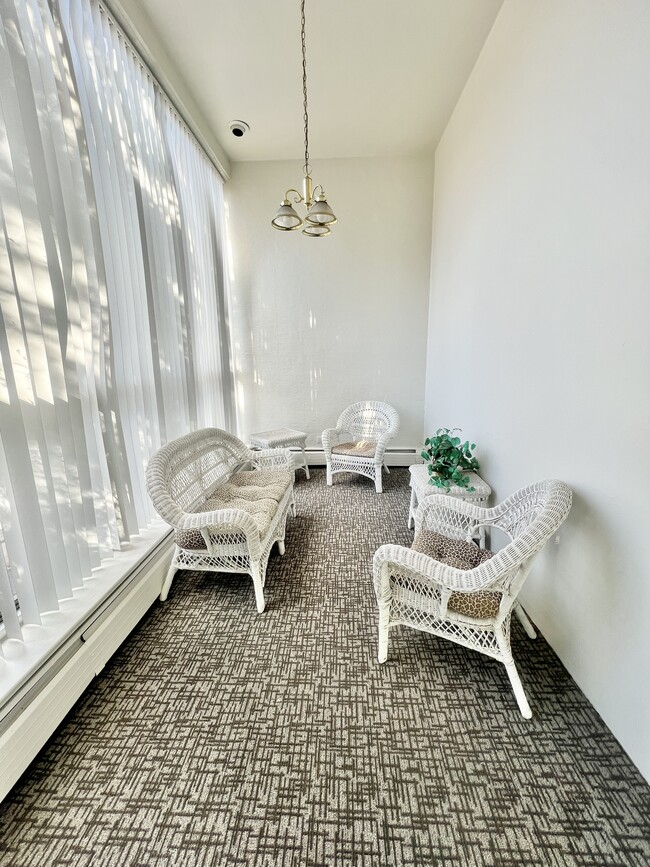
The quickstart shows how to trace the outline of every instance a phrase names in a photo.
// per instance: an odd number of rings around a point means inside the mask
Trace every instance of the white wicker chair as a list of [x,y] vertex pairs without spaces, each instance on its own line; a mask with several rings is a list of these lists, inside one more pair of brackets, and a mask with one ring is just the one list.
[[[146,473],[147,487],[154,506],[159,515],[176,530],[176,542],[186,536],[185,548],[176,544],[173,558],[160,595],[162,602],[166,599],[176,570],[181,568],[190,570],[246,573],[252,575],[258,613],[265,609],[264,588],[267,563],[272,546],[277,540],[280,553],[284,553],[285,526],[289,508],[295,509],[293,490],[293,459],[289,449],[272,449],[253,451],[237,438],[220,429],[209,428],[194,432],[168,443],[151,458]],[[220,508],[209,511],[198,511],[202,505],[219,493],[219,488],[240,470],[251,467],[255,470],[279,469],[287,471],[276,484],[273,480],[278,474],[266,474],[250,480],[251,485],[273,482],[282,493],[267,530],[262,537],[260,527],[252,515],[243,508]]]
[[[565,520],[571,507],[572,495],[570,488],[561,481],[551,480],[536,483],[520,490],[494,508],[485,508],[442,495],[429,496],[423,500],[416,514],[416,534],[422,530],[433,531],[452,539],[471,541],[479,526],[500,528],[511,541],[491,558],[467,571],[455,568],[411,549],[396,545],[384,545],[376,551],[373,561],[374,585],[379,607],[379,663],[387,659],[389,631],[393,626],[405,625],[445,638],[499,660],[505,666],[522,715],[529,719],[532,714],[512,656],[510,644],[510,622],[513,609],[530,638],[536,638],[535,630],[516,598],[531,567],[534,557]],[[492,604],[493,616],[473,617],[454,609],[467,609],[480,598]]]
[[[332,475],[341,472],[353,472],[374,480],[377,493],[382,493],[382,468],[386,447],[389,440],[395,437],[399,429],[399,416],[395,409],[386,403],[371,401],[366,401],[353,404],[342,412],[334,429],[327,429],[321,433],[327,468],[327,484],[332,485]],[[347,441],[342,441],[343,434],[348,434]]]

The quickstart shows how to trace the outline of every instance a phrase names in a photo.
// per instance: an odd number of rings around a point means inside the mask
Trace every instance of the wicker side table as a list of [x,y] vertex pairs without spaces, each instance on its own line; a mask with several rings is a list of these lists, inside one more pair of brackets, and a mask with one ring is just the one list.
[[306,433],[294,429],[284,428],[250,434],[249,439],[251,448],[261,449],[283,447],[294,447],[300,450],[302,457],[302,463],[295,468],[304,468],[306,475],[306,479],[310,478],[305,451],[306,443]]
[[[470,486],[476,489],[472,492],[468,492],[467,489],[452,485],[448,493],[429,484],[429,475],[427,465],[423,464],[409,466],[411,494],[407,526],[411,529],[414,525],[415,514],[420,501],[427,496],[435,494],[442,494],[454,497],[486,507],[492,490],[489,485],[475,473],[469,472]],[[485,547],[485,534],[484,527],[479,527],[479,536],[481,549]]]

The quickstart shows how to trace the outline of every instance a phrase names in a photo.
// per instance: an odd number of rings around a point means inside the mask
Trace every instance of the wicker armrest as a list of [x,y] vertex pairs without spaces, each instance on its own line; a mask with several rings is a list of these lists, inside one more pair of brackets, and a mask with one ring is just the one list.
[[177,530],[186,530],[224,527],[224,529],[234,527],[249,536],[257,534],[259,538],[259,533],[254,518],[247,512],[240,509],[220,509],[220,510],[192,513],[182,513],[182,517],[173,524]]
[[377,445],[375,453],[375,463],[382,463],[388,442],[393,438],[393,433],[388,431],[377,436]]
[[293,457],[290,450],[286,448],[272,448],[258,451],[251,450],[251,461],[253,466],[257,469],[267,469],[272,468],[294,470]]
[[324,450],[325,450],[326,454],[330,453],[332,446],[338,442],[338,438],[343,432],[342,428],[337,427],[324,430],[321,437]]
[[214,553],[222,542],[219,537],[229,535],[243,535],[252,557],[259,557],[260,545],[260,536],[258,527],[254,519],[248,512],[238,509],[224,509],[212,511],[184,514],[178,530],[199,530],[205,542],[206,548],[210,553]]
[[493,579],[481,576],[476,580],[481,566],[469,571],[455,568],[432,558],[427,555],[399,545],[382,545],[375,553],[373,557],[373,571],[376,593],[382,569],[394,567],[398,571],[405,569],[443,588],[447,588],[451,591],[469,592],[481,588]]
[[433,493],[422,498],[415,516],[416,533],[421,529],[436,531],[452,538],[462,539],[471,538],[479,525],[488,525],[492,523],[494,510],[450,496]]
[[373,558],[373,583],[378,602],[386,604],[392,595],[390,583],[391,576],[407,573],[414,585],[434,587],[439,593],[439,615],[444,618],[447,614],[447,605],[453,592],[470,593],[480,590],[493,589],[497,577],[493,565],[488,561],[470,570],[457,569],[422,553],[397,545],[385,545],[377,549]]

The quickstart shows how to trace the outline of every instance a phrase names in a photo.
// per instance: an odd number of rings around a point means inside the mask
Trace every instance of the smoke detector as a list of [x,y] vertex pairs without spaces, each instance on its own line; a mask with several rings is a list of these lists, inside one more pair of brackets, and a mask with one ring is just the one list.
[[234,120],[229,123],[229,128],[233,136],[240,138],[244,136],[246,132],[248,132],[250,128],[248,124],[244,121],[240,120]]

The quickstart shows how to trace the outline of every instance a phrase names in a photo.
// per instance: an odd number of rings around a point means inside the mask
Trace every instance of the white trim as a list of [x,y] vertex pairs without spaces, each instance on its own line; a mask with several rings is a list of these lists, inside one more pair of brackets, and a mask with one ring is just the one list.
[[38,677],[43,668],[71,638],[78,635],[126,586],[148,560],[161,543],[170,533],[169,526],[157,518],[150,528],[142,531],[111,558],[106,559],[102,565],[92,570],[91,578],[84,579],[83,587],[74,589],[72,596],[61,600],[58,610],[41,614],[41,625],[22,625],[23,640],[5,638],[2,642],[4,662],[0,669],[0,731],[5,717],[25,687],[33,678]]
[[131,0],[99,0],[131,46],[149,70],[174,109],[196,138],[225,182],[230,179],[230,161],[200,109],[196,104],[181,78],[164,46],[155,33],[146,13]]
[[122,585],[105,604],[99,613],[95,611],[59,651],[22,689],[3,718],[0,736],[0,766],[3,770],[0,780],[0,801],[5,797],[94,678],[140,620],[158,596],[168,565],[173,542],[167,537],[129,577],[127,586]]

